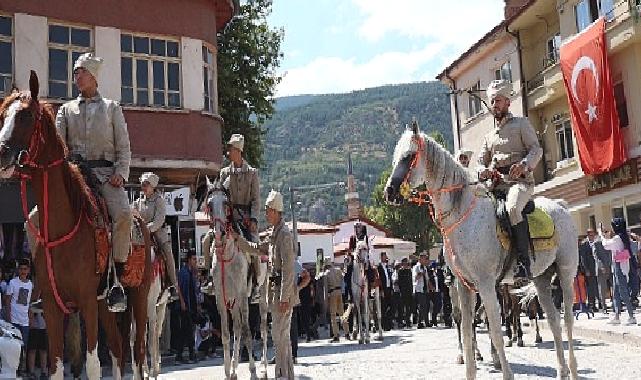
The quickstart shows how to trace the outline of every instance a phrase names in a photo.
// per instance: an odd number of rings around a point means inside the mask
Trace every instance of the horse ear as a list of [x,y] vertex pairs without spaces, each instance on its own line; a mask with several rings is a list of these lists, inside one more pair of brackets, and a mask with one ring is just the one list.
[[39,80],[37,75],[35,71],[31,69],[30,73],[29,86],[31,94],[32,99],[36,100],[38,99],[39,89]]
[[419,128],[418,123],[415,117],[414,117],[411,125],[412,131],[414,135],[418,135],[419,133]]
[[207,175],[205,176],[206,180],[206,185],[208,190],[210,190],[212,188],[213,184],[208,176]]

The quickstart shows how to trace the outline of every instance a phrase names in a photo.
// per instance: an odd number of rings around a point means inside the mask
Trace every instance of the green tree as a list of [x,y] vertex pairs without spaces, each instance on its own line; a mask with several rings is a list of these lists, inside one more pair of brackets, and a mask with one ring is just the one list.
[[262,163],[263,148],[262,144],[263,132],[262,125],[274,113],[274,91],[281,78],[276,72],[282,58],[281,45],[284,34],[283,28],[271,28],[267,23],[267,17],[271,12],[273,0],[254,0],[242,3],[238,15],[218,35],[218,53],[217,57],[218,77],[218,94],[219,112],[224,121],[223,141],[227,141],[233,133],[242,133],[245,137],[245,157],[252,165],[260,167]]
[[440,240],[439,234],[431,219],[427,204],[420,205],[413,203],[405,203],[400,206],[394,206],[386,203],[384,197],[384,189],[391,172],[391,168],[384,171],[381,176],[379,183],[375,187],[371,196],[371,206],[365,208],[365,215],[372,220],[382,225],[391,231],[394,236],[406,240],[416,242],[418,252],[430,249],[436,241]]

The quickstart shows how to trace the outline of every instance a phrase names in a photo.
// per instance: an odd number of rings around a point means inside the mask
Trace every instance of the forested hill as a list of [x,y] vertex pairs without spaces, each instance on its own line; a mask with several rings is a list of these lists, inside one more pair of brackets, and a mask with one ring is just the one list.
[[[348,151],[352,154],[353,171],[357,181],[357,188],[362,202],[367,204],[372,190],[379,179],[380,173],[390,165],[394,147],[406,124],[416,117],[423,132],[439,131],[451,148],[452,134],[449,99],[446,87],[438,82],[426,82],[372,88],[343,94],[307,95],[279,98],[276,104],[276,113],[266,124],[264,165],[261,171],[262,197],[263,201],[271,188],[286,190],[291,186],[323,184],[346,180]],[[337,188],[301,192],[297,200],[301,202],[299,213],[300,219],[323,223],[332,222],[345,217],[347,211],[344,198],[345,189]]]

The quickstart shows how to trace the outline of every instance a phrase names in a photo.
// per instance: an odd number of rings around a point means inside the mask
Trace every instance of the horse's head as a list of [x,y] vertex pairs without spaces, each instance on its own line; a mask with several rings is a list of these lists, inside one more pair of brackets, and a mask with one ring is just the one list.
[[222,238],[226,233],[229,220],[229,216],[231,212],[231,207],[227,190],[217,181],[211,183],[208,182],[209,189],[206,204],[207,210],[214,234],[216,242],[220,242]]
[[36,122],[40,117],[40,106],[37,99],[39,89],[38,78],[34,71],[31,71],[30,86],[30,92],[21,92],[15,91],[4,99],[0,107],[0,178],[5,178],[11,176],[16,165],[21,163],[19,161],[19,156],[28,150],[35,130]]
[[418,123],[414,120],[411,126],[407,128],[396,145],[393,158],[393,169],[385,187],[385,198],[387,202],[394,204],[400,204],[407,195],[403,191],[405,187],[415,188],[424,183],[425,164],[423,160],[417,159],[420,151],[424,150],[425,136],[421,134],[418,127]]
[[363,263],[368,260],[369,252],[369,248],[367,242],[363,241],[358,241],[356,245],[356,247],[354,251],[354,260],[359,261],[357,262]]

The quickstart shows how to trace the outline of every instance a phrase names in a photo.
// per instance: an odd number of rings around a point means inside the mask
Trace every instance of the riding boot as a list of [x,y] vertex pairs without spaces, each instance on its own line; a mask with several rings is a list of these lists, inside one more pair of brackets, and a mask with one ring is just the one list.
[[165,267],[170,284],[168,288],[169,296],[169,303],[177,300],[180,298],[178,292],[179,288],[178,287],[175,264],[172,251],[171,250],[171,242],[167,242],[163,244],[162,250],[163,256],[165,260]]
[[[114,284],[109,290],[106,298],[108,310],[112,312],[121,312],[126,310],[127,305],[127,301],[124,289],[121,284]],[[124,267],[125,263],[120,263],[116,262],[115,264],[116,276],[120,279],[124,271]]]
[[517,256],[517,267],[514,276],[514,281],[531,279],[529,249],[530,251],[529,231],[527,219],[525,217],[522,221],[512,227],[512,239],[513,249]]

